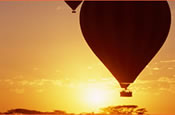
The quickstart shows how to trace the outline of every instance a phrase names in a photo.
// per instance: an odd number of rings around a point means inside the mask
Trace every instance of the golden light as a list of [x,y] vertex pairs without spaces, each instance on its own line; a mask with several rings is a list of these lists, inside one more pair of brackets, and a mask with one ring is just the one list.
[[88,107],[89,107],[93,110],[92,111],[98,112],[96,111],[99,111],[99,109],[105,107],[109,105],[111,101],[110,100],[111,98],[109,94],[109,90],[103,86],[101,86],[101,87],[97,85],[92,85],[94,86],[87,87],[84,91],[84,101]]
[[104,90],[95,88],[91,89],[89,88],[87,91],[88,95],[87,93],[87,98],[88,102],[96,105],[101,104],[103,104],[105,102],[106,98],[106,93],[105,95],[106,92]]

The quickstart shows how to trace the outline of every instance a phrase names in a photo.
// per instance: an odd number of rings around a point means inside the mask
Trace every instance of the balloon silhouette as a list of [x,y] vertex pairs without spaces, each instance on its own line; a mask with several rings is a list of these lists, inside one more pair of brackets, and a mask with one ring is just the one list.
[[82,6],[80,13],[80,23],[82,32],[85,39],[92,50],[108,69],[118,81],[121,87],[126,89],[122,93],[121,91],[121,96],[132,96],[132,92],[127,93],[127,87],[136,79],[139,74],[155,55],[159,50],[165,41],[167,37],[169,30],[171,21],[171,17],[169,5],[166,1],[99,1],[101,2],[95,1],[85,1]]
[[81,4],[82,0],[76,1],[65,0],[66,4],[70,7],[71,7],[72,11],[73,9],[72,13],[76,13],[76,11],[75,11],[77,7]]

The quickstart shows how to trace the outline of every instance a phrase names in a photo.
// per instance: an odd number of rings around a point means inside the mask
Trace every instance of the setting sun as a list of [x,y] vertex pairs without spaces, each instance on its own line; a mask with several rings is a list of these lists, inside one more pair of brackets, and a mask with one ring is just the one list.
[[95,88],[88,88],[87,93],[88,93],[86,99],[87,97],[87,101],[90,103],[94,104],[95,105],[99,105],[104,104],[107,98],[105,92],[106,94],[106,91],[101,89]]
[[84,100],[83,100],[86,105],[94,109],[92,110],[96,112],[99,111],[99,109],[108,105],[109,105],[110,101],[110,94],[109,96],[110,92],[108,88],[108,90],[104,87],[106,86],[99,86],[96,84],[97,85],[90,86],[84,89],[83,93],[84,95]]

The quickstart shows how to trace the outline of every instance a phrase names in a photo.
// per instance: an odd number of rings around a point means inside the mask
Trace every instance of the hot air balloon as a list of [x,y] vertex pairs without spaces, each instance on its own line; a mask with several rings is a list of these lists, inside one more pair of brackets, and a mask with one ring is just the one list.
[[80,16],[80,24],[83,36],[90,47],[95,54],[102,62],[108,69],[112,74],[118,81],[120,85],[123,90],[120,94],[122,96],[128,96],[128,97],[132,96],[132,92],[127,89],[130,84],[133,83],[139,74],[155,55],[159,50],[165,41],[169,32],[170,27],[171,19],[170,9],[167,1],[99,1],[85,1],[81,7]]
[[65,0],[66,4],[68,4],[69,8],[70,6],[72,10],[72,13],[76,13],[76,11],[75,11],[77,7],[81,4],[82,0],[75,1]]

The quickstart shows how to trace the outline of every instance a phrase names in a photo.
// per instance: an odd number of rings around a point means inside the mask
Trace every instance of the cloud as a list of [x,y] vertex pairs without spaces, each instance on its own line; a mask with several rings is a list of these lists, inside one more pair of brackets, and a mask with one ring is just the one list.
[[46,83],[50,81],[46,79],[40,79],[38,80],[23,80],[19,81],[19,84],[27,86],[42,86],[46,84]]
[[21,85],[24,85],[22,86],[27,85],[29,84],[29,81],[26,80],[22,80],[21,82],[20,80]]
[[40,93],[44,92],[44,89],[38,89],[36,90],[39,94]]
[[163,61],[159,61],[162,63],[169,63],[173,62],[174,64],[175,60],[165,60]]
[[94,79],[89,79],[86,81],[91,82],[96,82],[98,80]]
[[76,84],[72,83],[70,83],[69,86],[71,88],[75,88],[76,86]]
[[13,76],[13,80],[19,80],[24,79],[24,76],[22,75],[18,75],[14,77]]
[[169,70],[173,70],[175,68],[171,67],[168,67]]
[[136,80],[136,82],[135,83],[131,85],[130,89],[133,91],[137,92],[141,92],[145,93],[146,92],[150,93],[151,92],[152,94],[159,95],[166,92],[169,93],[173,93],[174,95],[175,91],[175,77],[160,77],[160,78],[152,80]]
[[151,80],[137,80],[136,83],[139,84],[144,84],[149,83],[154,81]]
[[49,79],[39,79],[33,80],[19,79],[4,79],[6,80],[1,80],[1,81],[4,85],[8,85],[23,86],[28,87],[35,86],[33,87],[38,86],[40,87],[46,85],[51,85],[62,86],[67,84],[68,86],[70,82],[70,80],[68,79],[61,80],[55,79],[57,80]]
[[3,81],[10,85],[13,85],[14,83],[14,81],[10,79],[7,79]]
[[173,78],[169,79],[171,78],[165,77],[161,77],[156,81],[161,82],[172,84],[175,84],[175,79]]
[[63,86],[63,82],[60,80],[50,80],[50,82],[54,85],[59,86]]
[[[6,80],[1,80],[0,88],[1,86],[2,90],[4,88],[8,90],[6,91],[17,93],[15,94],[20,94],[27,93],[31,91],[34,91],[40,93],[45,92],[43,91],[48,90],[49,87],[55,88],[56,85],[57,89],[59,85],[59,87],[63,86],[64,81],[60,80],[56,80],[44,79],[31,80],[19,79],[4,79]],[[74,87],[74,84],[66,83],[68,84],[64,84],[65,86],[70,87]],[[27,90],[27,92],[24,91]]]
[[39,70],[39,68],[35,67],[32,69],[35,71]]
[[155,68],[151,68],[156,71],[160,70],[161,69],[157,67],[153,67]]
[[93,67],[92,66],[88,66],[88,70],[91,70]]

